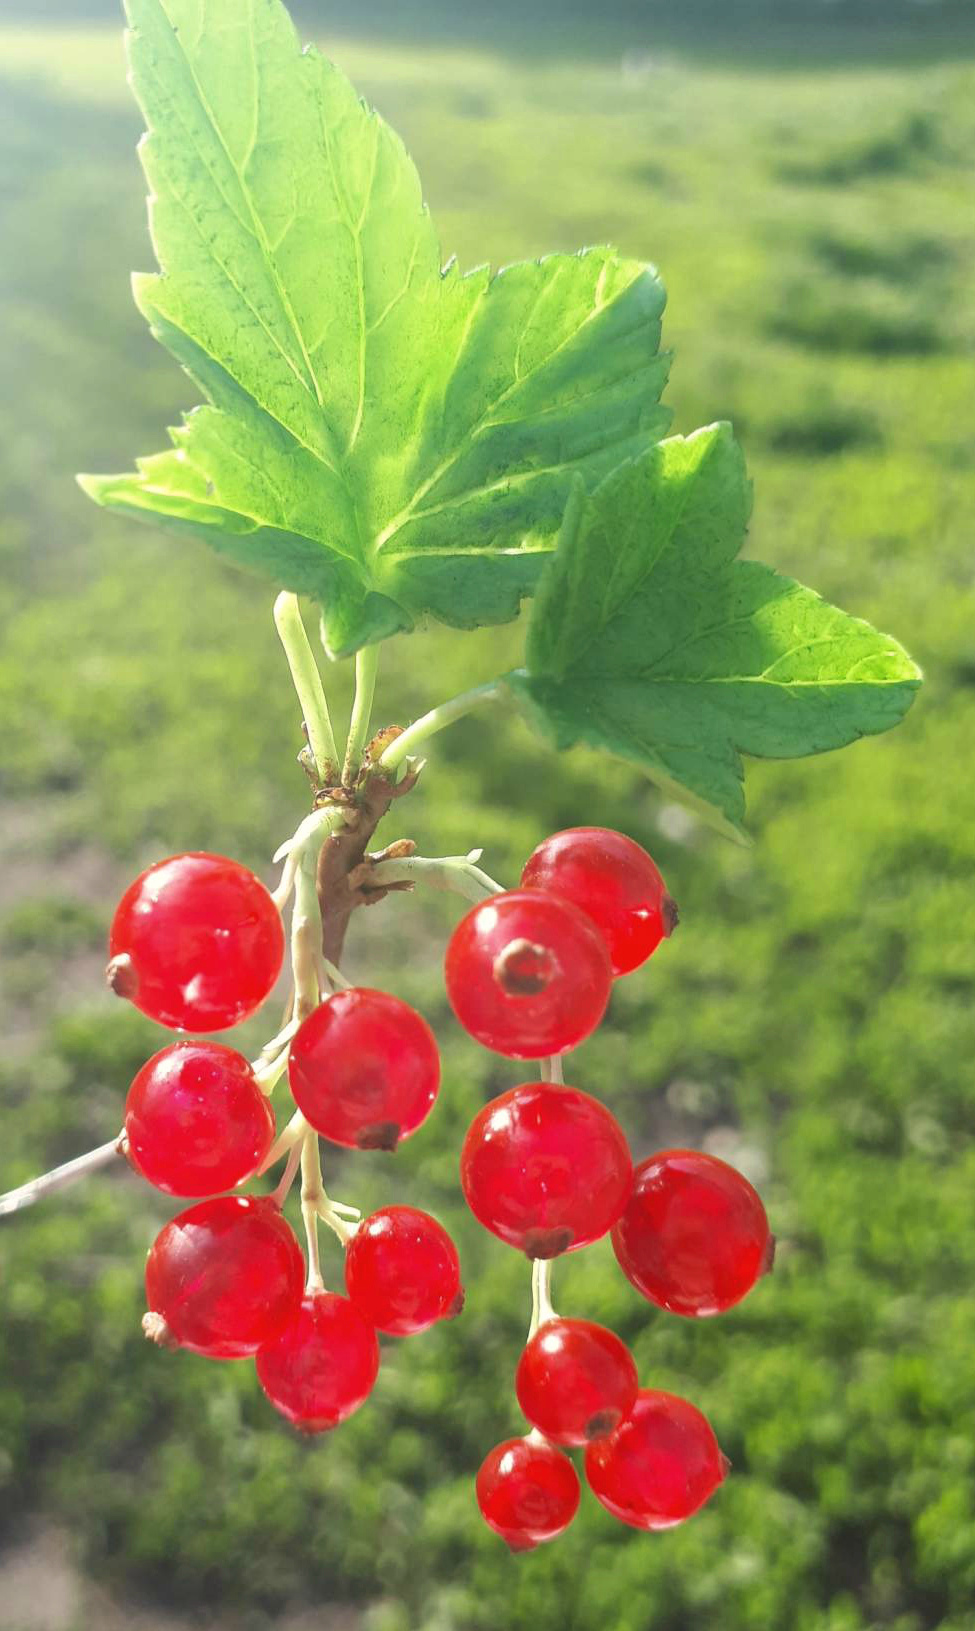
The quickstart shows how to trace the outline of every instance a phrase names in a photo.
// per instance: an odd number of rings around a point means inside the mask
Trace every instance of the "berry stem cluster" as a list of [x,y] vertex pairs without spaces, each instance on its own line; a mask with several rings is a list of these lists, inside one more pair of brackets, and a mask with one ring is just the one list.
[[[425,1019],[397,996],[347,981],[340,965],[353,911],[420,884],[459,895],[469,906],[450,938],[445,961],[446,993],[459,1023],[482,1045],[513,1061],[531,1062],[539,1074],[483,1105],[466,1134],[460,1158],[461,1187],[472,1212],[490,1233],[531,1260],[532,1316],[514,1385],[529,1431],[492,1449],[477,1475],[477,1498],[486,1523],[518,1552],[561,1534],[579,1508],[580,1481],[567,1451],[583,1449],[586,1480],[598,1500],[621,1521],[649,1531],[683,1522],[709,1499],[728,1469],[708,1422],[690,1402],[639,1384],[634,1357],[610,1329],[557,1314],[551,1297],[552,1260],[610,1235],[622,1271],[645,1300],[678,1315],[701,1318],[731,1309],[771,1266],[773,1245],[761,1200],[739,1172],[698,1151],[661,1151],[634,1167],[625,1134],[609,1108],[564,1080],[563,1059],[600,1026],[616,980],[637,970],[673,934],[678,913],[652,857],[625,835],[592,827],[551,835],[528,858],[517,889],[506,889],[480,868],[481,853],[425,858],[407,838],[370,852],[377,825],[419,776],[415,750],[431,735],[500,695],[497,683],[482,685],[432,710],[404,731],[391,727],[371,736],[377,651],[360,650],[345,752],[336,743],[322,679],[294,595],[279,595],[273,611],[302,711],[305,745],[297,757],[312,781],[312,809],[274,858],[284,866],[274,894],[237,862],[214,854],[180,854],[152,864],[124,893],[111,924],[109,987],[178,1037],[145,1062],[128,1089],[122,1133],[98,1149],[0,1198],[3,1215],[121,1156],[161,1192],[194,1202],[164,1226],[147,1256],[145,1334],[158,1344],[222,1360],[252,1358],[267,1399],[298,1430],[315,1434],[335,1427],[366,1402],[381,1365],[380,1337],[409,1337],[461,1312],[464,1299],[457,1249],[437,1219],[416,1208],[391,1203],[368,1217],[326,1192],[322,1146],[392,1152],[426,1122],[440,1092],[440,1051]],[[248,1019],[272,993],[288,948],[282,915],[290,905],[290,992],[277,1030],[252,1061],[210,1036]],[[324,1221],[344,1254],[344,1294],[327,1288],[319,1232]],[[299,1172],[304,1251],[283,1212]],[[270,1194],[248,1192],[252,1181],[282,1165]],[[292,1102],[279,1120],[271,1106],[283,1080]]]

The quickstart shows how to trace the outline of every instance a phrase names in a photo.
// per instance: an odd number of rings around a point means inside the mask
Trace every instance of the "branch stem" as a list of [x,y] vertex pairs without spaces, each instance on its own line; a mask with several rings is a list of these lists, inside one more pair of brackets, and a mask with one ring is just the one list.
[[297,596],[283,591],[274,603],[274,621],[285,652],[301,708],[311,750],[320,783],[328,782],[338,769],[339,758],[320,672],[302,620]]
[[319,1212],[324,1198],[318,1134],[309,1128],[304,1137],[301,1148],[301,1170],[302,1174],[301,1207],[306,1234],[308,1265],[306,1291],[310,1293],[325,1290],[321,1272],[318,1233]]
[[500,700],[503,693],[501,680],[494,680],[450,699],[417,719],[392,742],[382,755],[379,762],[384,770],[395,771],[426,739],[483,704]]
[[123,1133],[112,1140],[0,1196],[0,1217],[10,1215],[25,1209],[46,1196],[109,1164],[122,1153],[121,1144]]
[[356,654],[356,688],[351,716],[342,777],[344,787],[351,786],[361,766],[365,748],[368,742],[379,657],[379,649],[376,644],[361,648]]
[[421,882],[436,890],[457,893],[475,903],[503,891],[503,885],[499,884],[477,865],[482,851],[475,850],[464,856],[431,858],[413,855],[376,863],[370,874],[370,887],[377,887],[406,882]]
[[535,1260],[532,1265],[532,1316],[528,1336],[529,1340],[535,1335],[540,1326],[557,1316],[551,1300],[551,1260]]

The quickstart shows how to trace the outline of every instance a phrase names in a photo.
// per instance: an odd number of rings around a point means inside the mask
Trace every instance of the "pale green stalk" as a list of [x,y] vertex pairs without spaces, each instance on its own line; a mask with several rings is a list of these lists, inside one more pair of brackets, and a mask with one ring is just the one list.
[[274,606],[274,621],[285,652],[299,701],[319,781],[324,783],[330,780],[338,768],[339,758],[320,672],[307,637],[296,595],[284,592],[277,597]]
[[345,786],[351,785],[361,766],[365,748],[368,743],[379,655],[377,644],[361,648],[356,655],[356,688],[351,717],[342,778]]
[[499,700],[504,695],[501,680],[494,680],[459,695],[438,706],[419,718],[398,736],[383,753],[379,762],[383,769],[392,771],[400,767],[406,758],[415,754],[416,750],[426,739],[485,703]]

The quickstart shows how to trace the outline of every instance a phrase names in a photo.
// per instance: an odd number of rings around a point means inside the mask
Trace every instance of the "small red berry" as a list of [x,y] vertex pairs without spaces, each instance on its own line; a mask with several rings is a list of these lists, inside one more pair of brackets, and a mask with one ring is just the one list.
[[590,920],[570,903],[531,889],[498,894],[474,907],[459,923],[449,943],[445,967],[447,994],[459,1022],[482,1044],[509,1057],[531,1059],[563,1053],[583,1041],[601,1021],[610,995],[611,971],[605,944]]
[[487,1104],[470,1126],[461,1153],[461,1182],[470,1208],[484,1226],[531,1258],[547,1258],[588,1245],[606,1233],[618,1219],[626,1203],[632,1180],[632,1164],[625,1136],[612,1114],[599,1102],[574,1088],[531,1083],[514,1088]]
[[631,1410],[638,1393],[637,1367],[627,1347],[611,1330],[590,1321],[555,1317],[542,1324],[523,1350],[516,1374],[516,1391],[520,1406],[529,1421],[549,1439],[566,1446],[579,1446],[610,1434]]
[[157,1340],[171,1342],[212,1358],[230,1359],[250,1356],[279,1333],[300,1304],[304,1277],[304,1259],[293,1230],[269,1198],[247,1195],[208,1199],[181,1213],[164,1226],[149,1253],[146,1270],[146,1288],[151,1330]]
[[607,943],[614,975],[627,974],[642,964],[673,931],[678,921],[677,909],[652,858],[640,845],[622,833],[597,827],[580,827],[559,832],[544,840],[530,856],[521,876],[522,887],[543,889],[573,903],[593,920]]
[[771,1266],[775,1247],[762,1201],[750,1183],[737,1170],[718,1158],[692,1150],[667,1150],[651,1156],[636,1168],[631,1196],[612,1236],[618,1263],[637,1290],[661,1308],[690,1318],[717,1315],[737,1304]]
[[576,1516],[580,1497],[579,1480],[571,1461],[557,1449],[529,1437],[504,1441],[488,1453],[476,1477],[476,1497],[481,1513],[489,1527],[503,1539],[512,1551],[530,1550],[562,1533]]
[[390,994],[366,988],[352,988],[332,995],[305,1019],[290,1047],[289,1079],[296,1104],[314,1128],[331,1141],[349,1148],[392,1150],[422,1124],[437,1098],[441,1063],[431,1028],[414,1009]]
[[284,933],[280,914],[264,884],[246,868],[227,858],[205,853],[187,853],[156,863],[133,882],[119,903],[110,929],[108,979],[112,988],[153,1019],[172,1029],[208,1032],[233,1026],[250,1016],[267,997],[280,971],[284,950]]
[[346,1257],[346,1283],[350,1299],[369,1324],[389,1335],[404,1336],[422,1332],[438,1321],[459,1314],[464,1302],[457,1251],[447,1231],[431,1215],[407,1205],[390,1205],[363,1220],[349,1242]]
[[179,1041],[160,1051],[141,1068],[130,1086],[125,1111],[126,1152],[134,1167],[151,1183],[168,1193],[181,1196],[213,1195],[242,1183],[255,1173],[272,1146],[275,1127],[274,1115],[246,1058],[220,1043]]
[[610,1437],[588,1445],[585,1455],[585,1473],[591,1489],[603,1506],[622,1522],[644,1530],[663,1530],[680,1524],[701,1508],[725,1478],[729,1467],[706,1417],[688,1401],[667,1392],[642,1390],[631,1413]]
[[256,1355],[258,1380],[272,1405],[302,1432],[313,1435],[334,1428],[358,1410],[371,1392],[378,1372],[380,1357],[376,1333],[348,1299],[323,1291],[308,1292],[284,1329]]

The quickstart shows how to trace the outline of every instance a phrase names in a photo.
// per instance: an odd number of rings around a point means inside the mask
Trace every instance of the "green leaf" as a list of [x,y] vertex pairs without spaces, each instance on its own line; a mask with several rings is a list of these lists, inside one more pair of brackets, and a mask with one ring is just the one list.
[[303,52],[278,0],[127,0],[131,78],[149,128],[140,150],[150,189],[150,223],[161,275],[135,278],[135,299],[157,335],[192,375],[210,402],[172,433],[173,449],[141,461],[133,475],[80,478],[97,502],[204,538],[224,554],[322,602],[328,649],[341,655],[431,615],[459,628],[507,620],[534,587],[557,531],[574,474],[590,486],[665,430],[669,415],[658,405],[668,366],[658,349],[664,293],[654,270],[602,248],[510,267],[501,273],[445,271],[414,167],[398,138],[314,48]]
[[765,758],[795,757],[832,749],[899,723],[920,685],[920,671],[897,642],[825,602],[816,593],[756,562],[735,560],[747,531],[751,487],[729,425],[720,424],[660,443],[612,473],[590,497],[578,486],[570,498],[557,546],[538,585],[528,636],[527,671],[508,678],[533,720],[563,748],[581,742],[607,749],[640,765],[662,788],[687,800],[725,830],[740,832],[744,813],[742,753]]

